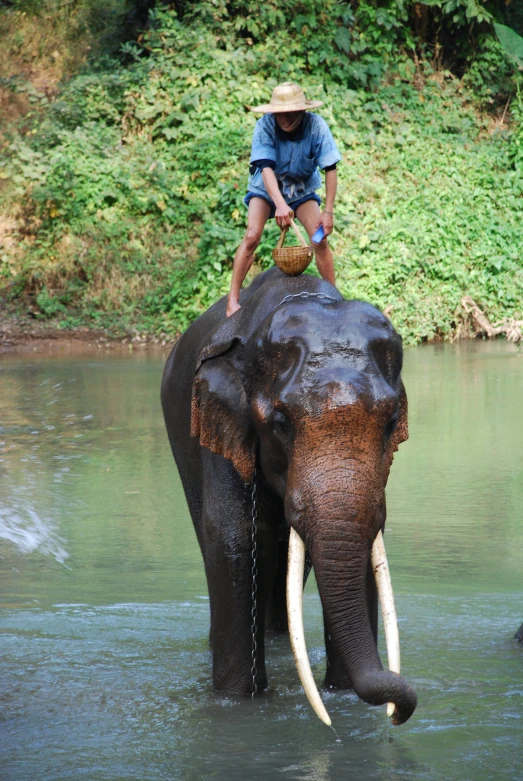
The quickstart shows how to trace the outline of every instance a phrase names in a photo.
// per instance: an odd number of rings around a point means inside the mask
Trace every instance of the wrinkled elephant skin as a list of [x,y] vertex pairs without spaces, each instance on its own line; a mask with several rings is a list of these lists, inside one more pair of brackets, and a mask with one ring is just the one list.
[[370,560],[372,545],[386,518],[385,488],[395,449],[407,438],[407,401],[401,378],[402,342],[386,317],[369,304],[346,300],[328,283],[310,276],[288,278],[275,269],[258,276],[243,294],[240,310],[226,320],[224,298],[201,316],[180,339],[167,361],[162,384],[162,400],[167,430],[203,556],[210,597],[213,686],[220,691],[250,694],[252,689],[251,485],[256,467],[258,517],[257,534],[258,559],[257,684],[259,691],[267,685],[264,646],[265,631],[287,629],[285,585],[289,531],[293,527],[305,545],[315,571],[323,609],[327,658],[326,686],[351,687],[369,704],[395,703],[394,723],[406,722],[416,707],[416,694],[400,675],[384,670],[377,651],[377,597]]

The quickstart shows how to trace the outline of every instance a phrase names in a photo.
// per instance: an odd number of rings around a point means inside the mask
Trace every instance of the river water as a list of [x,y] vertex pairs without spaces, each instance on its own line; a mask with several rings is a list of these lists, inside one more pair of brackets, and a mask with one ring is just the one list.
[[[384,708],[370,708],[349,692],[324,695],[338,737],[314,716],[299,686],[287,638],[278,636],[267,643],[270,692],[254,701],[231,701],[211,693],[207,594],[201,559],[163,427],[158,390],[164,360],[154,356],[2,357],[0,372],[0,781],[87,781],[216,779],[220,780],[273,779],[309,781],[386,779],[479,781],[523,778],[523,647],[512,638],[523,619],[523,415],[523,355],[507,343],[454,345],[406,350],[404,377],[410,404],[410,439],[397,454],[389,482],[386,542],[400,622],[403,674],[417,689],[419,705],[412,719],[401,728],[388,725]],[[325,661],[319,599],[312,581],[305,594],[305,625],[314,675],[321,682]]]

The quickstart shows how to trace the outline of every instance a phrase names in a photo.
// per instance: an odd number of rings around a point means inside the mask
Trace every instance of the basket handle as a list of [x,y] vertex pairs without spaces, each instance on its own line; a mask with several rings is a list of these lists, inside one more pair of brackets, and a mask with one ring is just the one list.
[[276,246],[277,249],[282,249],[283,245],[288,229],[289,226],[284,226],[284,227],[279,230],[281,230],[280,237]]
[[309,246],[305,239],[304,239],[302,234],[292,218],[291,219],[291,226],[299,241],[302,247],[307,247]]

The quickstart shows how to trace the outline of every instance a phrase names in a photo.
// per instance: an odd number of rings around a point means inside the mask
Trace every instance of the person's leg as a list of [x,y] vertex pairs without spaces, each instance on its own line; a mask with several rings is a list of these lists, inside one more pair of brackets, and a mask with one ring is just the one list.
[[264,227],[270,216],[272,207],[269,202],[259,197],[254,197],[249,201],[247,229],[243,239],[236,252],[234,260],[230,292],[228,298],[226,313],[227,318],[240,308],[239,297],[241,287],[246,275],[254,260],[254,252],[259,244]]
[[[318,244],[314,244],[317,268],[322,277],[335,286],[335,276],[333,258],[332,252],[329,246],[327,236]],[[299,205],[296,209],[296,216],[302,224],[311,238],[321,222],[321,212],[318,204],[315,200],[311,200]]]

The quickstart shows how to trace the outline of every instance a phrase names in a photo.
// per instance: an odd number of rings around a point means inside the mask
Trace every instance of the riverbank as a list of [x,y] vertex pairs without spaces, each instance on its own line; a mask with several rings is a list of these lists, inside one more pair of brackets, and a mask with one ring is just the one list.
[[[159,336],[145,332],[131,331],[125,334],[116,334],[104,329],[94,329],[86,326],[75,328],[64,328],[47,321],[12,313],[0,317],[0,355],[8,353],[69,354],[82,354],[105,350],[121,351],[145,350],[149,352],[168,353],[177,340],[178,335],[163,334]],[[523,340],[523,321],[510,318],[493,324],[472,298],[464,296],[460,305],[460,312],[456,315],[455,333],[451,341],[469,341],[475,339],[488,339],[505,338],[508,342],[519,343]],[[444,340],[441,336],[435,335],[431,342],[440,342]],[[393,314],[390,309],[384,309],[384,314],[389,317]]]
[[88,327],[69,328],[61,328],[47,322],[12,314],[0,316],[0,356],[13,355],[86,355],[104,351],[127,353],[135,351],[144,351],[167,355],[176,340],[165,337],[161,338],[150,334],[130,333],[126,335],[116,336],[103,329],[92,329]]

